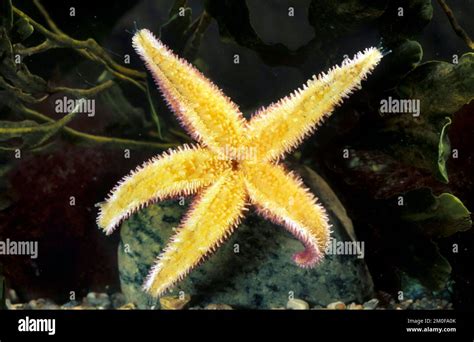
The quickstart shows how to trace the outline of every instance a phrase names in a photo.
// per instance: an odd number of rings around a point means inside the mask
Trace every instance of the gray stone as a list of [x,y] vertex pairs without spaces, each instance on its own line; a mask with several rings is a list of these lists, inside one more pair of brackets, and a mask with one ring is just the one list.
[[[252,213],[236,230],[229,240],[220,247],[215,254],[190,274],[170,295],[183,291],[191,296],[191,306],[205,306],[212,303],[224,303],[236,308],[268,308],[285,306],[290,295],[300,298],[313,305],[321,305],[325,306],[334,301],[354,302],[362,302],[373,296],[373,283],[364,260],[352,255],[328,255],[321,264],[312,269],[304,269],[295,265],[291,258],[294,253],[302,249],[302,244],[283,229],[259,217]],[[128,302],[133,302],[140,308],[159,307],[159,302],[142,291],[142,285],[155,259],[167,242],[186,210],[188,205],[180,206],[177,201],[167,201],[152,205],[131,216],[121,227],[121,240],[118,255],[121,285]],[[351,240],[355,237],[350,219],[346,215],[344,208],[325,181],[314,172],[306,168],[299,170],[306,184],[320,199],[327,210],[333,226],[333,237],[340,241]]]
[[118,308],[123,306],[128,303],[125,297],[122,293],[113,293],[110,298],[112,303],[112,307],[114,308]]
[[91,306],[100,309],[110,309],[111,307],[111,301],[109,297],[106,293],[99,293],[91,292],[87,294],[83,301],[83,304],[87,306]]
[[375,298],[372,299],[368,301],[363,304],[364,309],[371,310],[372,310],[376,309],[379,303],[379,300]]
[[81,305],[81,303],[77,301],[73,300],[68,302],[67,302],[60,307],[63,309],[70,309]]

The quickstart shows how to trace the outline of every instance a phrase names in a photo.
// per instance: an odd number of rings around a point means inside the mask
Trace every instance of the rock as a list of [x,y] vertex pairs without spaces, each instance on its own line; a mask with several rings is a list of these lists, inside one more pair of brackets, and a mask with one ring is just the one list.
[[364,309],[369,310],[374,310],[378,306],[379,300],[375,298],[372,299],[368,301],[363,304]]
[[312,306],[312,310],[325,310],[326,308],[320,305],[315,305],[313,308]]
[[135,310],[136,308],[135,304],[131,303],[127,303],[127,304],[121,306],[116,309],[118,310]]
[[89,292],[85,298],[84,297],[83,304],[86,306],[90,306],[94,307],[98,309],[110,309],[111,307],[111,301],[109,297],[106,293],[101,293]]
[[79,306],[80,304],[80,302],[73,300],[71,301],[70,301],[66,303],[61,306],[61,309],[66,309],[64,310],[73,309],[75,307]]
[[208,310],[232,310],[234,309],[230,306],[226,304],[209,304],[203,309]]
[[17,294],[15,290],[13,289],[9,289],[8,291],[7,298],[9,298],[11,304],[17,304],[19,303],[19,299]]
[[48,299],[39,298],[39,299],[29,301],[27,305],[26,303],[25,309],[34,310],[56,310],[60,309],[59,305],[55,304],[55,303]]
[[346,304],[340,301],[336,301],[338,302],[329,303],[331,304],[327,305],[327,309],[336,310],[345,310],[346,308]]
[[169,310],[181,310],[190,302],[191,298],[192,297],[188,294],[187,294],[183,296],[170,296],[160,297],[159,300],[162,309]]
[[125,296],[121,293],[114,293],[111,297],[111,301],[113,309],[114,308],[118,308],[123,306],[128,303],[127,302]]
[[405,310],[411,308],[409,307],[413,304],[413,300],[411,299],[409,299],[404,301],[399,304],[401,309]]
[[444,309],[447,310],[451,310],[452,308],[452,303],[450,303],[446,300],[445,299],[426,297],[424,297],[415,301],[414,301],[410,308],[414,310],[440,310]]
[[46,300],[41,298],[37,299],[35,299],[31,300],[27,303],[25,308],[32,310],[36,310],[41,309],[45,306],[46,302]]
[[290,299],[287,303],[286,308],[290,310],[309,310],[309,304],[303,300],[294,298],[296,299]]
[[100,308],[101,307],[96,307],[88,305],[81,305],[73,307],[72,307],[68,310],[96,310]]
[[354,303],[352,303],[347,306],[348,311],[349,310],[362,310],[364,309],[363,305]]
[[27,306],[27,304],[22,303],[18,303],[16,304],[7,304],[7,308],[10,310],[23,310],[28,309]]
[[[235,308],[268,308],[285,306],[290,290],[296,296],[310,302],[325,305],[340,300],[346,302],[361,302],[373,296],[373,283],[364,260],[352,255],[327,255],[323,262],[315,268],[308,269],[300,268],[292,262],[292,255],[303,248],[301,243],[281,227],[275,225],[251,213],[228,240],[207,261],[190,273],[186,279],[178,284],[177,289],[192,294],[194,305],[204,307],[211,303],[226,303]],[[128,302],[133,302],[141,309],[159,305],[156,300],[143,292],[142,285],[151,267],[162,249],[167,243],[173,232],[172,228],[178,225],[191,200],[187,200],[186,205],[180,205],[178,201],[165,201],[150,206],[133,215],[121,225],[121,239],[118,256],[119,268],[122,290]],[[326,208],[332,224],[333,236],[338,241],[350,241],[353,234],[352,224],[340,202],[324,180],[311,170],[303,169],[302,176],[310,190],[317,195]]]
[[59,305],[52,303],[51,303],[47,305],[42,309],[45,310],[59,310],[61,309]]

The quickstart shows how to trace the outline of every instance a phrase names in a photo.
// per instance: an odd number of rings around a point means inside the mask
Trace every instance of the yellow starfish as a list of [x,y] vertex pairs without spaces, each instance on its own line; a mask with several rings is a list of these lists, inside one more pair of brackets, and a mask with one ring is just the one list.
[[109,235],[123,219],[152,202],[183,195],[191,195],[202,189],[173,238],[158,258],[145,283],[144,289],[154,296],[159,296],[183,278],[230,235],[239,223],[249,203],[254,205],[259,213],[289,230],[303,243],[305,250],[294,255],[294,262],[303,267],[312,267],[323,257],[330,236],[330,225],[324,209],[303,185],[301,180],[278,164],[280,158],[293,149],[354,89],[360,87],[360,83],[381,60],[382,54],[377,48],[370,48],[321,75],[312,78],[300,89],[277,103],[261,110],[247,122],[235,104],[197,70],[185,61],[176,56],[147,30],[141,30],[133,37],[133,45],[148,67],[168,104],[199,145],[183,147],[150,160],[127,176],[113,189],[108,199],[101,206],[97,223]]

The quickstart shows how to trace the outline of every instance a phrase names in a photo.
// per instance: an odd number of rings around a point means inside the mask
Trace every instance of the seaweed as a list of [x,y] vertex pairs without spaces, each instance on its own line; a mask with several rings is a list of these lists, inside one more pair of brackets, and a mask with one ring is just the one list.
[[[34,3],[46,21],[49,29],[36,21],[8,1],[1,2],[4,8],[2,22],[10,23],[9,17],[13,17],[14,23],[0,27],[0,56],[1,60],[0,69],[0,96],[3,104],[13,112],[22,115],[30,120],[20,123],[2,122],[2,141],[18,134],[18,126],[22,126],[25,133],[30,136],[33,130],[37,138],[42,132],[44,137],[36,142],[45,143],[59,131],[75,141],[87,144],[104,145],[121,148],[130,147],[162,149],[176,145],[171,142],[141,141],[88,134],[66,127],[67,123],[58,122],[31,107],[31,105],[42,103],[55,94],[63,94],[80,99],[85,98],[94,98],[108,91],[118,91],[115,85],[129,84],[138,89],[146,96],[146,76],[144,72],[126,67],[116,62],[94,39],[78,40],[70,37],[60,30],[39,1],[35,0]],[[72,88],[63,86],[55,87],[39,76],[31,73],[24,61],[25,57],[46,52],[53,49],[71,49],[83,57],[103,67],[105,72],[109,73],[110,77],[99,76],[97,84],[87,88]],[[23,41],[35,32],[44,37],[43,43],[33,46],[25,46]],[[26,130],[27,126],[38,126],[31,130]],[[34,124],[31,119],[38,123],[45,123],[42,125]],[[25,147],[34,147],[27,144]]]

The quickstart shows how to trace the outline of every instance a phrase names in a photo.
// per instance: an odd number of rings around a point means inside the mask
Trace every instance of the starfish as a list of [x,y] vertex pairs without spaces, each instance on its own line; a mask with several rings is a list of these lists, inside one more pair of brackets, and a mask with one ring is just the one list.
[[133,36],[133,45],[149,69],[169,106],[186,130],[199,143],[190,146],[186,145],[149,160],[125,177],[111,192],[105,202],[101,203],[97,223],[108,234],[133,213],[154,202],[186,195],[198,194],[187,214],[152,268],[144,284],[144,290],[156,297],[170,289],[225,241],[239,224],[249,206],[253,205],[259,214],[275,223],[283,226],[302,242],[305,249],[292,257],[300,267],[313,267],[322,259],[329,241],[331,227],[325,210],[303,184],[300,178],[279,164],[284,155],[293,150],[356,88],[360,88],[361,82],[381,60],[383,54],[376,48],[369,48],[330,70],[312,78],[300,89],[276,103],[260,110],[249,120],[245,119],[236,105],[202,74],[186,61],[176,56],[148,30],[142,29]]

